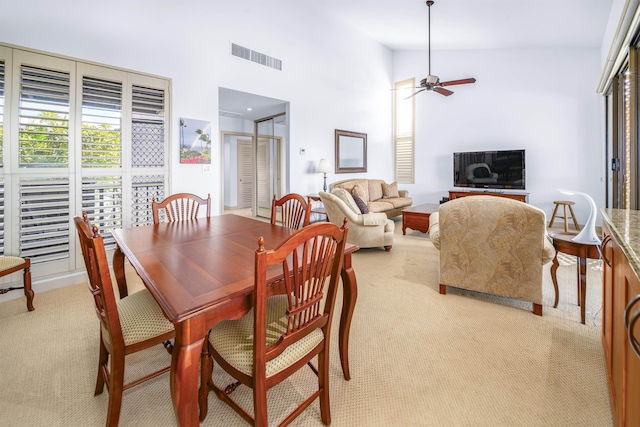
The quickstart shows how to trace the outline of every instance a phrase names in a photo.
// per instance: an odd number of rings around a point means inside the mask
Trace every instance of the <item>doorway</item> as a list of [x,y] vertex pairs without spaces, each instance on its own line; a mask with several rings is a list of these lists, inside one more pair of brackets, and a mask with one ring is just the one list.
[[270,218],[271,200],[274,194],[279,198],[288,186],[286,178],[288,169],[287,160],[287,153],[289,129],[287,117],[288,102],[223,88],[219,88],[219,127],[220,131],[223,184],[220,195],[224,213],[231,213],[249,216]]

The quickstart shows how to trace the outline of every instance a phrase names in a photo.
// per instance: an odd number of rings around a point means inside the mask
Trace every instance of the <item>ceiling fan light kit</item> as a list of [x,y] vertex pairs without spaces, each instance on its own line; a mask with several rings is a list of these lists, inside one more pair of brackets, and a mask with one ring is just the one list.
[[420,81],[420,86],[415,89],[420,89],[404,99],[410,98],[421,92],[431,90],[445,96],[449,96],[455,93],[442,87],[444,86],[448,86],[473,83],[477,82],[475,78],[469,78],[449,81],[441,82],[440,81],[439,77],[431,74],[431,39],[430,35],[431,31],[430,16],[430,8],[435,2],[431,0],[427,0],[426,3],[428,7],[428,61],[429,67],[428,72],[428,76]]

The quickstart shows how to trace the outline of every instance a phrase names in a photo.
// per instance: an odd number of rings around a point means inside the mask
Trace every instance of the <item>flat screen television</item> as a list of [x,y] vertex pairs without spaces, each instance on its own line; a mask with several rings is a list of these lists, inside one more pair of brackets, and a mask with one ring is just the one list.
[[472,152],[457,152],[453,154],[454,187],[462,187],[525,190],[525,149],[519,150],[482,151]]

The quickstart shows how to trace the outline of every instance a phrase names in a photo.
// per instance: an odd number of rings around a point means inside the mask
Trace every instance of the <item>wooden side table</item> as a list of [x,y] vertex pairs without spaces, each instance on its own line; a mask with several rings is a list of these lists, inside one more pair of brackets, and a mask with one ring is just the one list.
[[[320,202],[321,205],[321,198],[317,195],[307,195],[308,206],[309,205],[310,206],[312,215],[313,214],[317,214],[323,216],[327,222],[329,221],[328,216],[326,210],[323,206],[318,206],[314,207],[312,203],[313,202]],[[319,221],[314,221],[317,222]]]
[[586,266],[587,258],[596,259],[600,259],[600,252],[596,243],[578,243],[570,240],[578,234],[569,232],[553,232],[548,234],[552,239],[554,247],[557,251],[552,263],[551,272],[552,281],[554,286],[555,294],[554,308],[558,306],[559,294],[556,274],[559,264],[557,258],[557,253],[560,252],[577,257],[578,295],[578,304],[581,309],[581,323],[585,324],[586,286]]
[[403,209],[402,214],[402,232],[404,236],[406,233],[406,228],[410,228],[416,230],[427,233],[429,229],[429,219],[432,212],[437,212],[439,208],[439,204],[429,203]]

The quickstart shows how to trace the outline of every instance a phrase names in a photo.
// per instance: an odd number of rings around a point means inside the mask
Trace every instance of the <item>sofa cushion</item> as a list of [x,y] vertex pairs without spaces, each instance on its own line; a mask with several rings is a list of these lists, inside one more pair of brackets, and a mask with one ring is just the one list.
[[391,198],[395,198],[399,197],[398,189],[397,185],[397,181],[394,181],[392,184],[382,183],[382,187],[383,197],[385,199]]
[[352,211],[357,214],[361,214],[360,208],[358,206],[355,202],[353,197],[348,191],[343,188],[334,188],[331,193],[345,202]]
[[392,204],[394,208],[401,208],[408,207],[412,205],[413,201],[411,198],[405,197],[399,197],[395,198],[383,199],[384,202]]
[[383,180],[369,179],[368,182],[368,189],[369,197],[368,201],[370,202],[382,199],[383,195],[382,188]]
[[356,204],[360,210],[362,214],[370,213],[367,204],[362,200],[360,196],[353,192],[352,196]]
[[369,209],[369,212],[385,212],[394,209],[394,207],[392,203],[388,200],[381,199],[376,201],[370,202],[367,204]]

